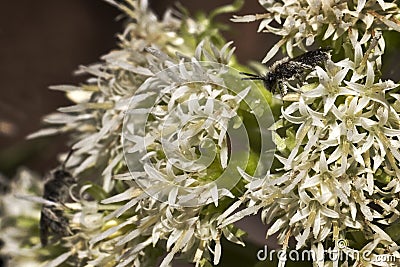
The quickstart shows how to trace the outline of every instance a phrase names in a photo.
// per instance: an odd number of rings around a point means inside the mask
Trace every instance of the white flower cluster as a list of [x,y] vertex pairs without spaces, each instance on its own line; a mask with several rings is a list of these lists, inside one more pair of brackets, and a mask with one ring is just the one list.
[[[289,152],[285,145],[281,146],[282,151],[286,156],[276,155],[277,159],[282,163],[284,171],[267,177],[263,185],[249,185],[249,193],[252,199],[257,198],[264,203],[263,214],[265,222],[271,224],[267,237],[279,231],[279,240],[283,245],[291,235],[296,239],[296,250],[311,244],[314,249],[321,248],[326,240],[337,241],[350,238],[348,233],[355,230],[364,232],[365,237],[375,246],[367,245],[373,255],[374,249],[392,251],[397,245],[383,229],[381,225],[392,225],[399,217],[397,197],[400,190],[400,173],[398,168],[400,161],[400,144],[397,139],[400,133],[398,121],[400,117],[399,111],[390,105],[397,95],[390,92],[398,86],[391,81],[383,82],[375,82],[372,64],[368,64],[366,76],[356,81],[343,81],[347,75],[355,72],[348,60],[336,63],[328,62],[325,70],[317,68],[317,74],[320,82],[317,87],[300,95],[299,100],[290,105],[282,111],[282,119],[276,123],[276,130],[290,125],[295,132],[295,141]],[[292,138],[279,136],[278,138]]]
[[120,37],[121,49],[113,51],[103,57],[104,63],[81,68],[80,72],[90,74],[95,77],[89,79],[88,83],[81,86],[64,85],[52,86],[51,89],[65,91],[68,97],[77,104],[72,106],[59,108],[59,113],[50,114],[43,120],[51,126],[29,136],[32,138],[66,132],[71,133],[72,137],[71,141],[74,152],[68,162],[68,166],[79,166],[73,169],[73,175],[78,175],[89,169],[96,169],[100,176],[97,182],[102,184],[105,191],[109,192],[113,187],[113,182],[111,178],[113,172],[118,172],[123,158],[122,146],[120,142],[123,117],[130,100],[138,88],[148,76],[153,75],[152,71],[146,68],[148,54],[144,49],[149,46],[159,47],[169,52],[180,46],[184,46],[182,38],[177,35],[182,22],[172,16],[171,11],[167,11],[161,22],[148,8],[147,1],[132,1],[128,0],[124,5],[109,1],[125,11],[131,22],[126,26],[126,30]]
[[[389,266],[399,260],[398,235],[400,184],[400,95],[394,82],[379,79],[386,42],[381,33],[384,29],[400,31],[398,20],[399,10],[396,4],[382,1],[326,1],[259,0],[267,13],[232,18],[240,23],[261,20],[259,30],[281,35],[281,40],[270,50],[263,62],[269,61],[280,48],[285,48],[289,58],[274,65],[275,71],[280,71],[273,81],[296,91],[283,99],[279,120],[274,123],[268,105],[268,95],[246,79],[261,80],[265,77],[247,73],[245,79],[231,65],[246,70],[232,60],[234,49],[226,43],[210,21],[196,21],[169,9],[161,21],[149,10],[146,0],[107,1],[121,9],[130,19],[120,37],[119,48],[104,56],[102,63],[81,68],[81,72],[92,75],[86,84],[79,86],[62,85],[51,88],[65,92],[74,104],[44,118],[51,126],[30,136],[36,137],[69,132],[72,153],[65,167],[78,181],[78,185],[70,191],[71,203],[60,203],[69,224],[69,236],[62,236],[48,247],[40,248],[40,238],[30,239],[26,246],[31,248],[25,260],[14,252],[23,245],[11,238],[7,239],[6,254],[14,257],[15,262],[22,260],[35,262],[49,259],[46,266],[156,266],[170,266],[177,256],[202,267],[219,264],[222,251],[221,238],[243,246],[242,231],[232,224],[246,216],[260,212],[265,223],[269,224],[267,237],[276,234],[285,252],[293,242],[296,249],[312,249],[314,266]],[[320,41],[332,49],[332,61],[323,47],[324,57],[311,64],[302,55],[303,64],[290,64],[292,55]],[[330,248],[347,255],[348,259],[328,260],[323,254]],[[19,234],[10,222],[2,218],[1,239],[5,240],[3,233]],[[210,17],[227,10],[232,11],[241,0],[231,6],[222,7],[211,13]],[[38,221],[38,207],[31,203],[33,212],[29,221]],[[1,197],[2,210],[11,194]],[[391,255],[390,261],[378,261],[381,255]],[[302,68],[285,72],[285,66]],[[285,266],[286,259],[280,258],[279,266]],[[354,251],[365,257],[353,258]],[[43,199],[23,196],[43,203]]]
[[364,44],[370,40],[374,30],[380,30],[393,29],[400,32],[400,24],[398,20],[400,15],[397,5],[393,2],[377,1],[331,0],[303,0],[299,1],[287,0],[276,1],[274,0],[259,0],[260,5],[267,11],[263,14],[236,16],[231,21],[240,22],[248,22],[261,20],[258,31],[269,32],[279,36],[282,38],[267,54],[263,60],[264,63],[268,62],[284,45],[289,56],[293,57],[293,48],[297,47],[306,52],[306,46],[310,46],[315,43],[316,37],[323,40],[338,52],[347,40],[349,34],[353,31],[359,32],[362,36],[360,43]]
[[[72,203],[65,203],[72,235],[62,237],[54,246],[60,249],[51,255],[48,266],[68,265],[107,266],[155,266],[162,256],[161,266],[169,266],[177,254],[198,266],[206,266],[211,261],[217,264],[221,256],[221,238],[243,245],[240,239],[242,232],[232,225],[218,227],[217,218],[245,187],[237,168],[247,169],[249,160],[257,161],[258,157],[251,150],[245,126],[240,113],[246,113],[250,117],[271,117],[264,95],[259,92],[250,92],[251,83],[242,80],[239,72],[229,67],[234,50],[229,43],[218,43],[223,37],[213,38],[214,44],[202,38],[210,30],[210,40],[217,32],[215,28],[210,29],[181,14],[179,19],[169,10],[161,21],[148,9],[146,0],[128,0],[121,4],[108,0],[129,15],[130,21],[120,39],[120,48],[103,57],[103,63],[81,68],[81,72],[93,75],[86,84],[80,86],[60,85],[51,89],[65,91],[75,105],[58,109],[59,113],[48,115],[44,121],[52,126],[29,136],[32,138],[65,132],[71,135],[70,143],[73,151],[65,168],[78,178],[79,192],[72,192]],[[253,174],[255,169],[266,168],[267,163],[258,165],[254,163],[249,172]],[[262,121],[266,125],[273,123]]]
[[[228,50],[229,42],[219,51],[211,44],[215,55],[209,55],[202,42],[198,47],[195,58],[189,59],[181,58],[180,62],[164,58],[160,64],[170,67],[150,78],[138,89],[137,93],[132,99],[131,105],[125,118],[123,135],[126,161],[129,168],[137,183],[141,184],[151,195],[161,201],[167,201],[170,205],[189,206],[200,206],[212,201],[217,205],[220,196],[231,196],[230,190],[238,181],[231,172],[229,177],[224,178],[222,173],[229,169],[236,170],[236,166],[228,165],[228,157],[231,163],[246,162],[242,152],[246,150],[246,133],[238,113],[242,100],[247,97],[250,87],[240,89],[240,84],[230,90],[223,81],[228,78],[241,82],[237,73],[229,73],[233,71],[226,65],[234,49]],[[241,152],[237,153],[237,142],[240,138]],[[209,62],[199,62],[203,57],[207,58]],[[156,56],[163,58],[160,53],[155,51]],[[236,121],[235,130],[230,124]],[[208,183],[215,179],[215,183]]]
[[[93,245],[106,240],[114,250],[109,252],[113,255],[122,255],[115,260],[118,266],[125,266],[134,262],[136,266],[147,266],[143,258],[143,250],[152,250],[151,246],[159,246],[160,240],[167,240],[166,248],[169,252],[160,266],[168,266],[177,252],[183,255],[192,255],[190,260],[199,264],[210,250],[214,255],[214,262],[218,263],[220,255],[219,241],[222,235],[234,242],[241,243],[228,227],[217,229],[216,217],[218,213],[203,212],[211,200],[216,207],[222,197],[234,198],[229,188],[218,188],[218,183],[214,181],[228,168],[228,144],[226,138],[227,125],[236,115],[241,101],[248,93],[249,87],[235,95],[226,88],[218,86],[224,83],[220,76],[227,73],[227,66],[216,62],[228,63],[233,50],[228,50],[229,43],[219,51],[214,47],[214,55],[209,54],[201,42],[196,52],[196,56],[191,58],[182,57],[174,60],[157,50],[150,49],[155,56],[150,67],[164,69],[164,65],[169,67],[146,80],[133,97],[124,122],[123,138],[126,159],[130,172],[118,174],[115,178],[122,179],[131,185],[123,192],[103,200],[101,204],[113,204],[119,207],[106,216],[106,220],[123,222],[92,238],[89,243]],[[199,62],[205,55],[216,64],[203,65]],[[213,242],[217,244],[214,251],[210,249]],[[234,180],[232,187],[238,182]],[[217,155],[210,155],[211,151]],[[183,64],[188,60],[188,65]]]
[[43,183],[38,175],[26,168],[20,168],[17,172],[15,176],[11,181],[0,175],[1,196],[0,201],[0,212],[1,216],[0,221],[0,262],[5,266],[40,266],[40,260],[43,255],[38,249],[39,237],[37,236],[40,213],[40,205],[31,201],[28,201],[22,198],[28,196],[34,198],[41,194]]
[[[385,42],[378,29],[391,29],[399,31],[399,24],[395,19],[400,10],[395,4],[381,1],[287,1],[259,1],[266,10],[266,14],[235,17],[235,21],[252,21],[262,19],[260,28],[282,36],[282,40],[268,54],[265,61],[269,60],[284,43],[290,56],[294,45],[304,49],[303,40],[310,46],[317,38],[323,39],[332,49],[333,54],[338,53],[337,42],[351,46],[343,55],[347,57],[337,62],[329,60],[322,66],[317,66],[298,87],[298,92],[292,102],[282,106],[281,118],[273,127],[279,153],[276,154],[277,167],[264,177],[264,181],[256,180],[247,185],[248,207],[235,214],[221,218],[223,226],[261,209],[263,219],[269,226],[267,237],[278,232],[278,241],[285,250],[289,249],[289,240],[294,237],[295,249],[310,248],[315,252],[313,260],[315,266],[397,266],[400,256],[396,231],[399,218],[400,168],[400,118],[398,85],[392,81],[383,81],[379,79]],[[325,252],[330,248],[348,255],[346,259],[327,260]],[[383,255],[391,255],[390,260],[382,261],[376,260]],[[348,247],[338,246],[342,240],[347,240]],[[280,267],[285,264],[286,259],[280,258]],[[365,257],[352,257],[355,252]],[[274,20],[280,27],[270,26]],[[243,172],[244,177],[251,178]],[[363,34],[360,40],[359,33]]]

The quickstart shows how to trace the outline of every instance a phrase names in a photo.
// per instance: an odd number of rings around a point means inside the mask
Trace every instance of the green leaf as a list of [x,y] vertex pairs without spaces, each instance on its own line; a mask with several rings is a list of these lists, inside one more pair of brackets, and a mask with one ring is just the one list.
[[106,198],[107,198],[107,194],[103,189],[103,188],[96,184],[92,183],[87,183],[85,184],[90,184],[92,186],[85,191],[90,194],[95,200],[100,201]]
[[398,221],[398,222],[386,228],[385,231],[392,239],[396,242],[400,241],[400,221]]
[[227,13],[231,13],[239,11],[242,7],[244,3],[244,0],[235,0],[232,4],[219,7],[215,9],[210,13],[209,18],[211,20],[216,16],[220,14]]

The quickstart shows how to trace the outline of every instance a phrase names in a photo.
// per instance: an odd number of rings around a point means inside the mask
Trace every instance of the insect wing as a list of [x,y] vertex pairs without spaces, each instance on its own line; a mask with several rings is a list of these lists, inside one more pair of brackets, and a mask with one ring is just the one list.
[[302,64],[314,67],[319,64],[320,64],[328,59],[328,55],[331,50],[330,48],[322,48],[320,49],[314,50],[307,52],[292,59],[291,61],[294,61],[302,63]]

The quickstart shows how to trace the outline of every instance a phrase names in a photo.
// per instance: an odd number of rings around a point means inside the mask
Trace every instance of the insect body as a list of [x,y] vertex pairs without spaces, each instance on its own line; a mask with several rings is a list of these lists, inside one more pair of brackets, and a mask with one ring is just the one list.
[[[64,216],[63,209],[57,206],[45,204],[44,203],[41,210],[40,227],[40,238],[42,246],[46,246],[48,243],[48,238],[51,233],[60,237],[71,235],[72,233],[68,225],[68,220]],[[69,172],[65,171],[65,163],[71,155],[72,150],[60,169],[56,170],[52,173],[52,177],[45,182],[43,198],[53,202],[63,204],[69,197],[69,188],[76,183],[76,180]]]
[[[316,50],[310,51],[292,59],[286,58],[275,63],[269,68],[268,72],[264,75],[259,75],[248,73],[241,72],[241,74],[248,76],[247,78],[243,78],[243,80],[262,80],[267,90],[273,91],[277,84],[283,81],[299,78],[307,71],[314,69],[318,65],[319,65],[328,60],[329,56],[330,48],[322,48]],[[282,96],[286,94],[286,92],[282,92],[282,88],[280,88]]]

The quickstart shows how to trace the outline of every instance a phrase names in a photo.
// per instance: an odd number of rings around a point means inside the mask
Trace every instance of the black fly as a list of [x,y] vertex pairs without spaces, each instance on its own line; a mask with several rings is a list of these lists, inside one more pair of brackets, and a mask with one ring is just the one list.
[[[288,58],[285,58],[273,64],[265,75],[259,75],[248,73],[242,72],[240,73],[249,77],[242,79],[244,80],[262,80],[267,90],[273,91],[277,85],[277,84],[281,85],[282,81],[284,81],[299,78],[307,71],[314,69],[318,65],[323,63],[329,59],[329,52],[332,50],[329,48],[321,48],[316,50],[310,51],[292,59]],[[282,96],[286,95],[286,90],[280,86],[279,86],[280,91]]]
[[[41,211],[40,226],[40,235],[41,245],[45,247],[48,243],[48,240],[50,233],[59,237],[68,236],[73,233],[69,227],[67,218],[64,217],[63,209],[53,205],[43,204]],[[68,200],[69,196],[69,190],[72,185],[76,183],[76,179],[67,171],[65,169],[65,165],[72,153],[72,149],[61,167],[53,172],[51,177],[45,182],[43,198],[50,201],[61,204]]]

